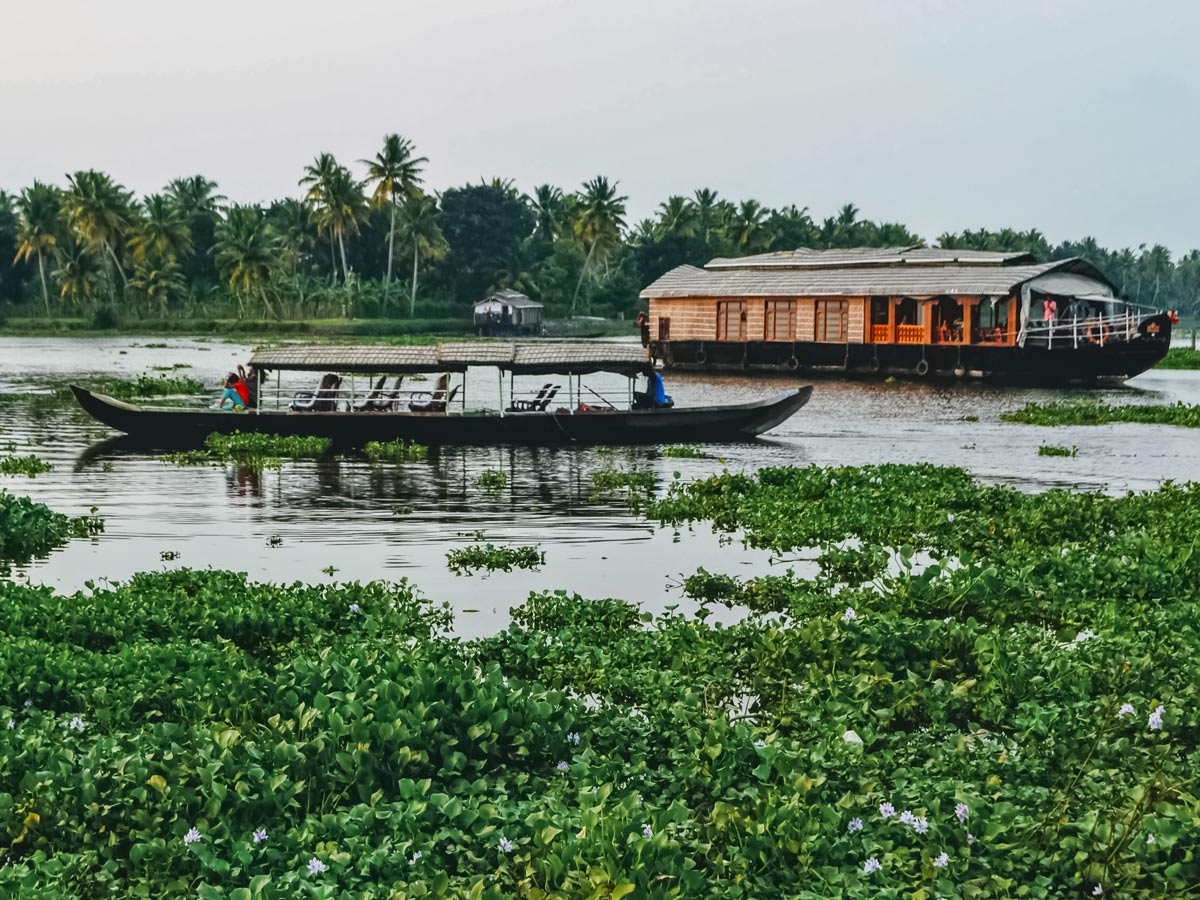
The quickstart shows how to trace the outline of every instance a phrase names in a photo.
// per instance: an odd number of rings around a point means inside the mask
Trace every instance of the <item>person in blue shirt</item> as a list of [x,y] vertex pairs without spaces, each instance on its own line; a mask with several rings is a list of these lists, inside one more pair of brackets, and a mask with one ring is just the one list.
[[670,408],[674,406],[673,398],[665,392],[665,386],[661,375],[656,371],[652,371],[647,376],[647,388],[645,392],[634,392],[634,409]]

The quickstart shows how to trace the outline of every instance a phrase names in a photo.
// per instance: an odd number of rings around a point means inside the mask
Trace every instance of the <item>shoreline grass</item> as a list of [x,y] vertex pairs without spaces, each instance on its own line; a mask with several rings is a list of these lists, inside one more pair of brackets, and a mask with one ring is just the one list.
[[1109,404],[1096,400],[1030,403],[1018,410],[1002,413],[1000,420],[1011,423],[1044,426],[1092,426],[1123,423],[1168,425],[1200,429],[1200,405],[1189,405],[1181,403],[1167,405]]

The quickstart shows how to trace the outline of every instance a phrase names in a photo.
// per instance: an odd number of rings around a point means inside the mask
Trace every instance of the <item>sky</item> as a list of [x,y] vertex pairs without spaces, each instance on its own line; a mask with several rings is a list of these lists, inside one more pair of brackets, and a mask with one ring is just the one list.
[[960,228],[1037,227],[1053,241],[1090,235],[1111,247],[1164,244],[1177,255],[1200,246],[1200,3],[1190,0],[990,0],[837,0],[790,2],[779,0],[441,0],[437,2],[222,0],[188,3],[141,0],[41,0],[4,9],[0,45],[0,189],[18,190],[35,179],[63,184],[65,172],[101,168],[138,194],[157,190],[175,176],[203,173],[233,201],[258,202],[295,194],[303,166],[324,150],[348,164],[375,154],[386,133],[401,133],[429,158],[425,185],[436,190],[495,176],[513,179],[523,191],[547,181],[571,190],[598,173],[619,181],[632,224],[670,196],[709,186],[728,199],[806,206],[818,221],[851,201],[870,219],[904,222],[928,240]]

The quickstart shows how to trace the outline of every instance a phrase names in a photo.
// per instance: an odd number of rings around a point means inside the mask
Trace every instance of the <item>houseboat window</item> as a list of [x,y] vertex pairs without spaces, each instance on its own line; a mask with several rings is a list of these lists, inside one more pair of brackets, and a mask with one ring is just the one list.
[[916,299],[904,296],[897,305],[896,312],[896,322],[900,325],[916,325],[923,324],[923,305],[918,303]]
[[665,341],[670,340],[670,317],[659,317],[657,320],[657,335],[659,341]]
[[848,314],[849,302],[845,300],[817,300],[816,305],[816,341],[843,342],[847,341],[848,325]]
[[746,341],[746,315],[747,301],[719,301],[717,307],[717,340],[740,341]]
[[765,329],[764,338],[768,341],[790,341],[795,339],[795,303],[791,301],[767,300],[765,304]]
[[871,325],[887,325],[889,322],[889,297],[875,296],[871,298]]

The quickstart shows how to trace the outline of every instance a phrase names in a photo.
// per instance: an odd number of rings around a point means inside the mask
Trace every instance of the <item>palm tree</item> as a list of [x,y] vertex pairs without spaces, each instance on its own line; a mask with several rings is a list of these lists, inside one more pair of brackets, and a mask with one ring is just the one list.
[[720,203],[717,192],[707,188],[701,188],[694,191],[693,198],[698,220],[699,235],[707,242],[709,238],[711,231],[715,229],[719,223],[718,208]]
[[419,193],[409,197],[400,210],[399,229],[402,245],[411,250],[413,258],[409,317],[414,316],[418,276],[419,258],[434,259],[444,255],[448,249],[448,245],[439,225],[437,204],[433,197]]
[[371,199],[379,210],[386,205],[390,206],[387,251],[387,267],[384,285],[385,293],[392,276],[397,205],[399,198],[411,196],[418,188],[422,181],[422,166],[428,163],[427,157],[414,157],[414,146],[412,142],[396,134],[385,135],[383,148],[373,160],[359,160],[368,166],[368,181],[375,184]]
[[183,276],[175,257],[167,254],[159,255],[153,254],[148,256],[144,254],[135,264],[132,276],[129,283],[130,288],[143,296],[150,305],[157,303],[160,319],[166,320],[168,302],[184,293],[186,288]]
[[267,213],[268,222],[274,234],[278,237],[281,257],[281,261],[290,271],[296,293],[296,303],[302,307],[304,296],[299,271],[300,263],[309,253],[312,245],[311,222],[308,206],[293,197],[273,202]]
[[96,257],[70,234],[60,243],[56,257],[56,267],[52,275],[53,280],[58,287],[62,299],[74,305],[79,305],[92,299],[98,273]]
[[243,295],[259,296],[268,312],[273,312],[265,289],[276,266],[279,246],[277,238],[267,223],[263,210],[256,206],[233,205],[228,211],[226,218],[217,225],[213,250],[218,267],[238,301],[240,311],[244,314]]
[[534,234],[537,239],[549,243],[554,241],[560,235],[564,211],[564,200],[562,190],[547,183],[536,187],[532,196],[526,197],[526,201],[535,213],[536,221]]
[[[305,166],[305,174],[298,184],[306,188],[305,200],[315,219],[315,210],[321,199],[325,184],[335,176],[335,172],[339,165],[331,153],[322,153],[315,158],[313,165]],[[336,283],[337,269],[336,253],[333,233],[329,232],[330,248],[330,260],[333,283]]]
[[103,256],[107,256],[115,266],[123,284],[127,284],[127,277],[116,252],[133,215],[133,195],[113,181],[107,174],[87,169],[68,176],[69,189],[62,196],[68,224],[85,246]]
[[150,256],[180,260],[189,256],[192,250],[192,236],[187,214],[174,199],[163,194],[150,194],[144,200],[144,216],[141,220],[137,231],[130,240],[130,248],[136,262],[143,262]]
[[659,231],[663,236],[690,237],[696,236],[700,226],[700,219],[696,206],[685,197],[674,195],[659,205]]
[[587,249],[585,260],[572,299],[571,310],[574,314],[580,289],[590,263],[597,250],[603,253],[619,242],[621,230],[626,226],[624,220],[626,195],[617,196],[618,181],[610,184],[605,176],[598,176],[592,180],[584,182],[573,230],[576,237]]
[[199,174],[189,177],[173,179],[164,191],[189,220],[200,215],[214,216],[218,213],[220,204],[226,200],[225,196],[216,193],[217,183]]
[[727,225],[727,235],[738,253],[751,254],[760,251],[764,235],[764,218],[767,212],[758,201],[752,199],[742,201]]
[[508,254],[497,260],[490,291],[505,288],[531,295],[536,295],[538,288],[533,271],[536,267],[537,259],[531,237],[512,248]]
[[18,248],[14,263],[29,260],[33,255],[37,258],[40,281],[46,314],[50,316],[49,297],[45,264],[46,253],[54,250],[58,242],[60,202],[60,192],[58,188],[35,180],[32,186],[22,191],[16,202],[19,219],[17,236]]
[[309,185],[308,200],[313,211],[319,233],[327,233],[336,241],[340,251],[344,284],[349,282],[349,270],[345,246],[345,235],[358,233],[360,222],[366,219],[367,203],[362,191],[363,185],[354,178],[349,170],[337,163],[330,154],[323,154],[316,159],[314,164],[306,168],[306,176],[300,183]]

